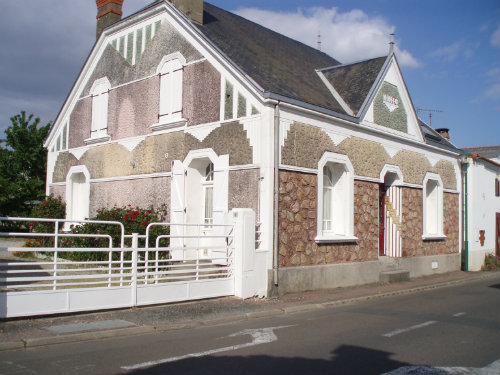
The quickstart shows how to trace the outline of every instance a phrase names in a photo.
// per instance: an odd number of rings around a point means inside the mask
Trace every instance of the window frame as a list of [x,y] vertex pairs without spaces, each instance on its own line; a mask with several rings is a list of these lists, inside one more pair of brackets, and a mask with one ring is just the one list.
[[[427,173],[422,184],[422,228],[423,232],[422,237],[423,240],[438,240],[447,238],[444,234],[443,227],[444,208],[443,203],[444,198],[442,181],[439,175],[434,173]],[[435,225],[436,229],[435,233],[430,231],[430,222],[433,211],[435,212]],[[431,181],[434,182],[433,192],[435,188],[435,197],[431,196],[428,196],[428,185]],[[432,202],[435,198],[435,203],[431,206]]]
[[[346,155],[336,154],[327,151],[320,160],[318,164],[317,201],[317,235],[314,242],[319,243],[354,242],[358,239],[354,234],[354,170],[350,161]],[[334,221],[340,217],[344,221],[342,225],[343,230],[338,231],[339,226],[333,223],[332,230],[324,230],[324,168],[330,166],[334,168],[341,166],[344,170],[343,174],[332,187],[331,194],[340,194],[338,198],[332,197],[332,201],[340,201],[344,202],[342,218],[333,208],[331,221]],[[337,186],[337,184],[343,184],[343,186]]]
[[109,140],[108,129],[109,93],[111,85],[106,76],[95,81],[92,86],[91,91],[92,105],[91,122],[90,137],[84,141],[86,144],[93,143]]
[[[157,73],[159,76],[159,95],[158,118],[158,123],[151,126],[152,130],[155,131],[185,126],[187,120],[183,118],[184,103],[183,102],[183,88],[184,68],[186,64],[186,60],[181,53],[177,52],[163,57],[157,68]],[[179,95],[171,95],[174,91]]]

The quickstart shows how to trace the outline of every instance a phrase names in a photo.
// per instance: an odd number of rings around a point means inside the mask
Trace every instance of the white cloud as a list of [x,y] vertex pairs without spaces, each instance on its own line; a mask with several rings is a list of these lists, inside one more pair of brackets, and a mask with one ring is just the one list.
[[464,40],[459,40],[451,44],[440,48],[430,53],[430,56],[448,62],[456,60],[459,55],[463,50]]
[[488,88],[485,90],[484,95],[487,98],[492,99],[497,101],[500,100],[500,68],[495,68],[493,69],[492,69],[486,73],[487,78],[487,82]]
[[[277,12],[252,8],[243,8],[236,10],[237,14],[313,47],[317,47],[318,32],[321,32],[321,46],[323,51],[343,63],[347,63],[370,58],[383,56],[387,54],[389,49],[389,36],[394,28],[384,19],[380,17],[371,17],[362,11],[355,9],[348,12],[339,12],[337,8],[313,7],[309,8],[300,8],[293,12]],[[396,48],[399,63],[404,66],[415,67],[420,65],[418,61],[409,51]]]
[[500,47],[500,25],[494,32],[491,37],[491,45],[493,46]]

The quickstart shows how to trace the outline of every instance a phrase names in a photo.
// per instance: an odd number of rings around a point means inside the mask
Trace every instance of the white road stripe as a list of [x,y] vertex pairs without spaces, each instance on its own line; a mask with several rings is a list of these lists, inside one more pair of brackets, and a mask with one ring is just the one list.
[[466,315],[466,312],[460,312],[453,314],[453,317],[458,317]]
[[278,327],[271,327],[259,329],[249,329],[238,332],[229,336],[230,337],[245,335],[251,335],[253,340],[249,343],[235,345],[194,353],[178,356],[152,361],[145,362],[129,366],[122,366],[121,368],[125,370],[133,370],[171,362],[173,362],[189,358],[194,358],[206,356],[220,352],[231,351],[253,346],[272,342],[278,339],[272,330],[289,327],[291,326],[280,326]]
[[413,330],[421,328],[437,323],[437,321],[428,321],[423,323],[409,327],[401,329],[396,330],[388,333],[382,334],[382,336],[387,337],[392,337],[397,335],[403,333]]

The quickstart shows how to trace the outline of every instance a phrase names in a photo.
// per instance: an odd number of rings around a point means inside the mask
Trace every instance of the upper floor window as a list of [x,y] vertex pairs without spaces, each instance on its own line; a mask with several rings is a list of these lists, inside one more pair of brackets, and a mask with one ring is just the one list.
[[443,186],[439,175],[428,173],[423,182],[423,239],[430,239],[441,238],[445,237],[443,233]]
[[160,69],[160,103],[159,114],[160,122],[170,122],[182,119],[182,95],[183,73],[183,66],[180,60],[176,58],[174,58],[163,63]]
[[316,242],[339,242],[354,241],[357,239],[354,235],[353,230],[354,197],[353,196],[354,182],[352,165],[346,156],[329,153],[325,153],[318,165],[318,202],[317,233]]
[[108,125],[108,93],[111,87],[108,79],[104,77],[94,82],[94,84],[91,90],[92,102],[92,119],[90,141],[103,140],[107,140],[109,137],[107,133]]

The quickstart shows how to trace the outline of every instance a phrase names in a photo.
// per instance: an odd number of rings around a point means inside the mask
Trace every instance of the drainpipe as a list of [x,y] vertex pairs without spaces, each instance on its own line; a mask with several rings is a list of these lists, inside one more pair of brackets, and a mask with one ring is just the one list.
[[280,110],[279,106],[280,102],[275,105],[274,114],[274,136],[275,140],[274,155],[274,228],[273,251],[273,281],[275,286],[278,286],[278,278],[279,256],[278,236],[279,214],[278,210],[279,208],[279,166],[280,144]]
[[462,201],[463,235],[463,271],[468,272],[469,254],[468,228],[468,168],[469,164],[468,162],[468,158],[471,154],[467,151],[465,151],[460,155],[462,170],[462,195],[463,197]]

